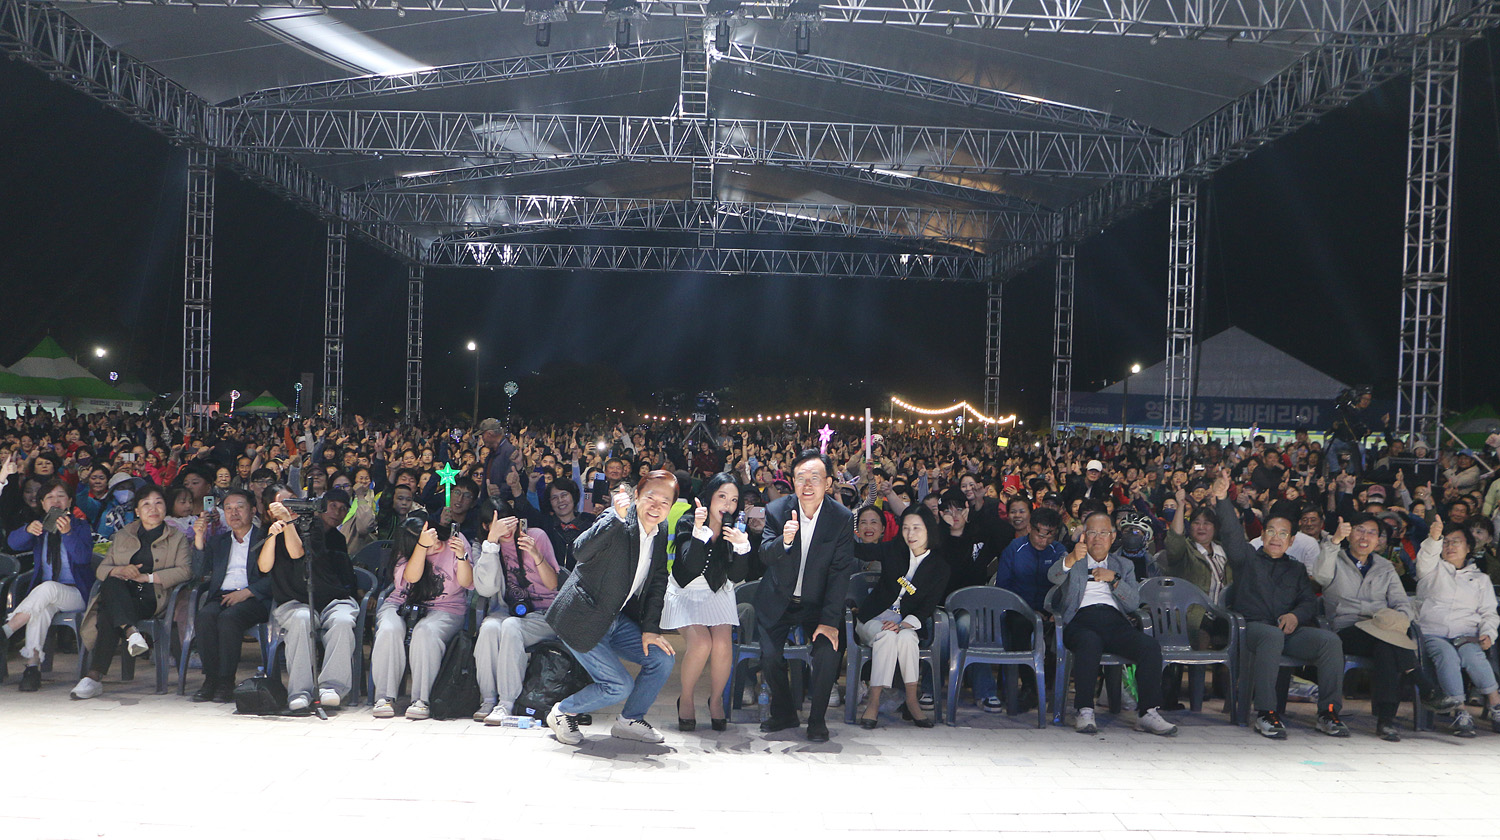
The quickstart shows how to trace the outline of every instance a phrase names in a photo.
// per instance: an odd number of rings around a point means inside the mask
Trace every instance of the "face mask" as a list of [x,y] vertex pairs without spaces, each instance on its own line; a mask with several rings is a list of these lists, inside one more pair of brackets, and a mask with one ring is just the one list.
[[127,503],[131,497],[132,493],[127,490],[115,490],[113,493],[114,499],[121,504]]
[[1123,531],[1121,538],[1121,548],[1124,552],[1133,554],[1142,552],[1145,547],[1145,535],[1136,530],[1132,529]]

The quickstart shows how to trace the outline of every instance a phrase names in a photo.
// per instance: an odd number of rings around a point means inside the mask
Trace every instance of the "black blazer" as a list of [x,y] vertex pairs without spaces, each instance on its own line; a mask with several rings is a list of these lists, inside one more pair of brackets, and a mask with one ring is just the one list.
[[576,565],[547,611],[546,620],[563,641],[575,650],[588,651],[599,644],[618,615],[623,613],[638,623],[643,633],[661,633],[660,618],[668,582],[666,522],[659,525],[654,541],[649,573],[641,593],[627,601],[636,571],[640,545],[640,528],[633,505],[622,520],[609,508],[573,544]]
[[782,534],[786,522],[795,512],[796,496],[790,495],[778,499],[766,507],[766,521],[760,555],[766,569],[756,593],[755,602],[757,621],[768,627],[781,620],[790,603],[796,586],[804,541],[810,540],[802,594],[803,603],[819,605],[819,624],[838,627],[842,622],[850,575],[859,567],[854,554],[854,514],[832,498],[824,498],[813,534],[800,531],[790,547],[783,547]]
[[[201,551],[189,539],[192,573],[194,578],[205,583],[200,589],[199,604],[200,608],[207,603],[209,598],[218,595],[222,590],[231,551],[232,534],[227,531],[206,539],[205,549]],[[270,576],[260,572],[257,560],[261,545],[266,537],[265,529],[253,526],[247,537],[249,590],[270,609],[271,604],[272,588]]]
[[872,620],[893,605],[898,595],[902,596],[901,617],[914,616],[921,622],[920,634],[925,638],[931,638],[933,614],[945,596],[950,575],[950,568],[938,550],[932,550],[919,566],[912,580],[907,581],[917,590],[912,594],[904,594],[899,579],[905,575],[910,563],[910,552],[903,541],[895,540],[866,547],[862,553],[880,553],[880,580],[858,607],[857,612],[860,621]]
[[732,545],[718,533],[708,545],[692,537],[694,521],[693,511],[689,510],[679,519],[675,533],[675,558],[671,572],[680,587],[685,587],[699,576],[703,576],[712,590],[718,591],[730,580],[745,580],[749,570],[750,552],[736,555]]

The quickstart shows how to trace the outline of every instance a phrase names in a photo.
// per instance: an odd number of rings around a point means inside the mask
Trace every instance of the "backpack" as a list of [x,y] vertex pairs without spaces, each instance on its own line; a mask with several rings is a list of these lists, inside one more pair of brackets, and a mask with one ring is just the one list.
[[591,684],[593,680],[561,641],[550,640],[538,643],[529,649],[529,659],[521,693],[515,701],[512,712],[517,715],[528,715],[539,720],[544,719],[554,704]]
[[431,717],[438,720],[447,720],[467,718],[480,708],[481,700],[472,641],[467,633],[460,632],[449,642],[431,691],[429,705]]
[[257,674],[236,685],[233,695],[237,714],[248,715],[277,715],[287,711],[288,697],[287,691],[278,677],[267,676],[262,669],[257,669]]

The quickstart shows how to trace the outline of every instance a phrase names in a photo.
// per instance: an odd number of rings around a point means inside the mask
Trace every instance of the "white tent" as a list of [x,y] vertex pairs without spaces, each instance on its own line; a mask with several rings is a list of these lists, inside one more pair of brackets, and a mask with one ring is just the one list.
[[[1195,393],[1197,397],[1266,400],[1332,400],[1346,385],[1235,326],[1197,343],[1197,369]],[[1129,377],[1129,393],[1133,395],[1162,394],[1165,389],[1166,365],[1164,360]],[[1122,382],[1115,382],[1098,393],[1123,393]]]

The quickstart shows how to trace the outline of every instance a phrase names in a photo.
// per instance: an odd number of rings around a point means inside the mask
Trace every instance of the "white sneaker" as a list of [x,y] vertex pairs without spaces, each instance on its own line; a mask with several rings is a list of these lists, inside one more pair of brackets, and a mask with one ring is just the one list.
[[375,701],[372,709],[372,713],[375,718],[390,718],[394,716],[394,707],[392,698],[380,698]]
[[611,735],[616,738],[655,744],[664,742],[664,736],[643,719],[629,720],[622,718],[618,718],[611,730]]
[[128,654],[132,657],[139,657],[149,652],[149,646],[142,634],[138,631],[134,631],[128,636],[126,644]]
[[406,719],[415,721],[426,720],[430,718],[430,710],[427,703],[419,700],[414,700],[407,708],[405,714]]
[[1137,730],[1160,736],[1175,736],[1178,732],[1178,727],[1166,721],[1161,716],[1158,708],[1153,708],[1138,716],[1136,726]]
[[1093,734],[1097,733],[1097,727],[1093,708],[1083,708],[1076,711],[1075,731],[1082,734]]
[[102,694],[102,682],[86,676],[81,679],[70,693],[71,698],[75,700],[82,700],[95,698]]
[[483,700],[478,708],[472,717],[475,722],[485,722],[486,718],[493,712],[496,706],[496,701],[490,700]]
[[571,746],[581,743],[583,739],[574,716],[562,713],[554,706],[553,710],[549,712],[546,718],[546,723],[560,743]]
[[322,707],[327,708],[338,708],[342,702],[339,693],[335,690],[331,688],[322,688],[319,693],[319,702]]
[[306,709],[312,704],[308,694],[299,692],[291,697],[288,702],[288,710],[294,712]]
[[844,695],[839,685],[835,684],[831,690],[829,706],[835,708],[842,707],[844,700]]
[[497,704],[492,707],[481,720],[487,726],[502,726],[510,715],[507,708]]

